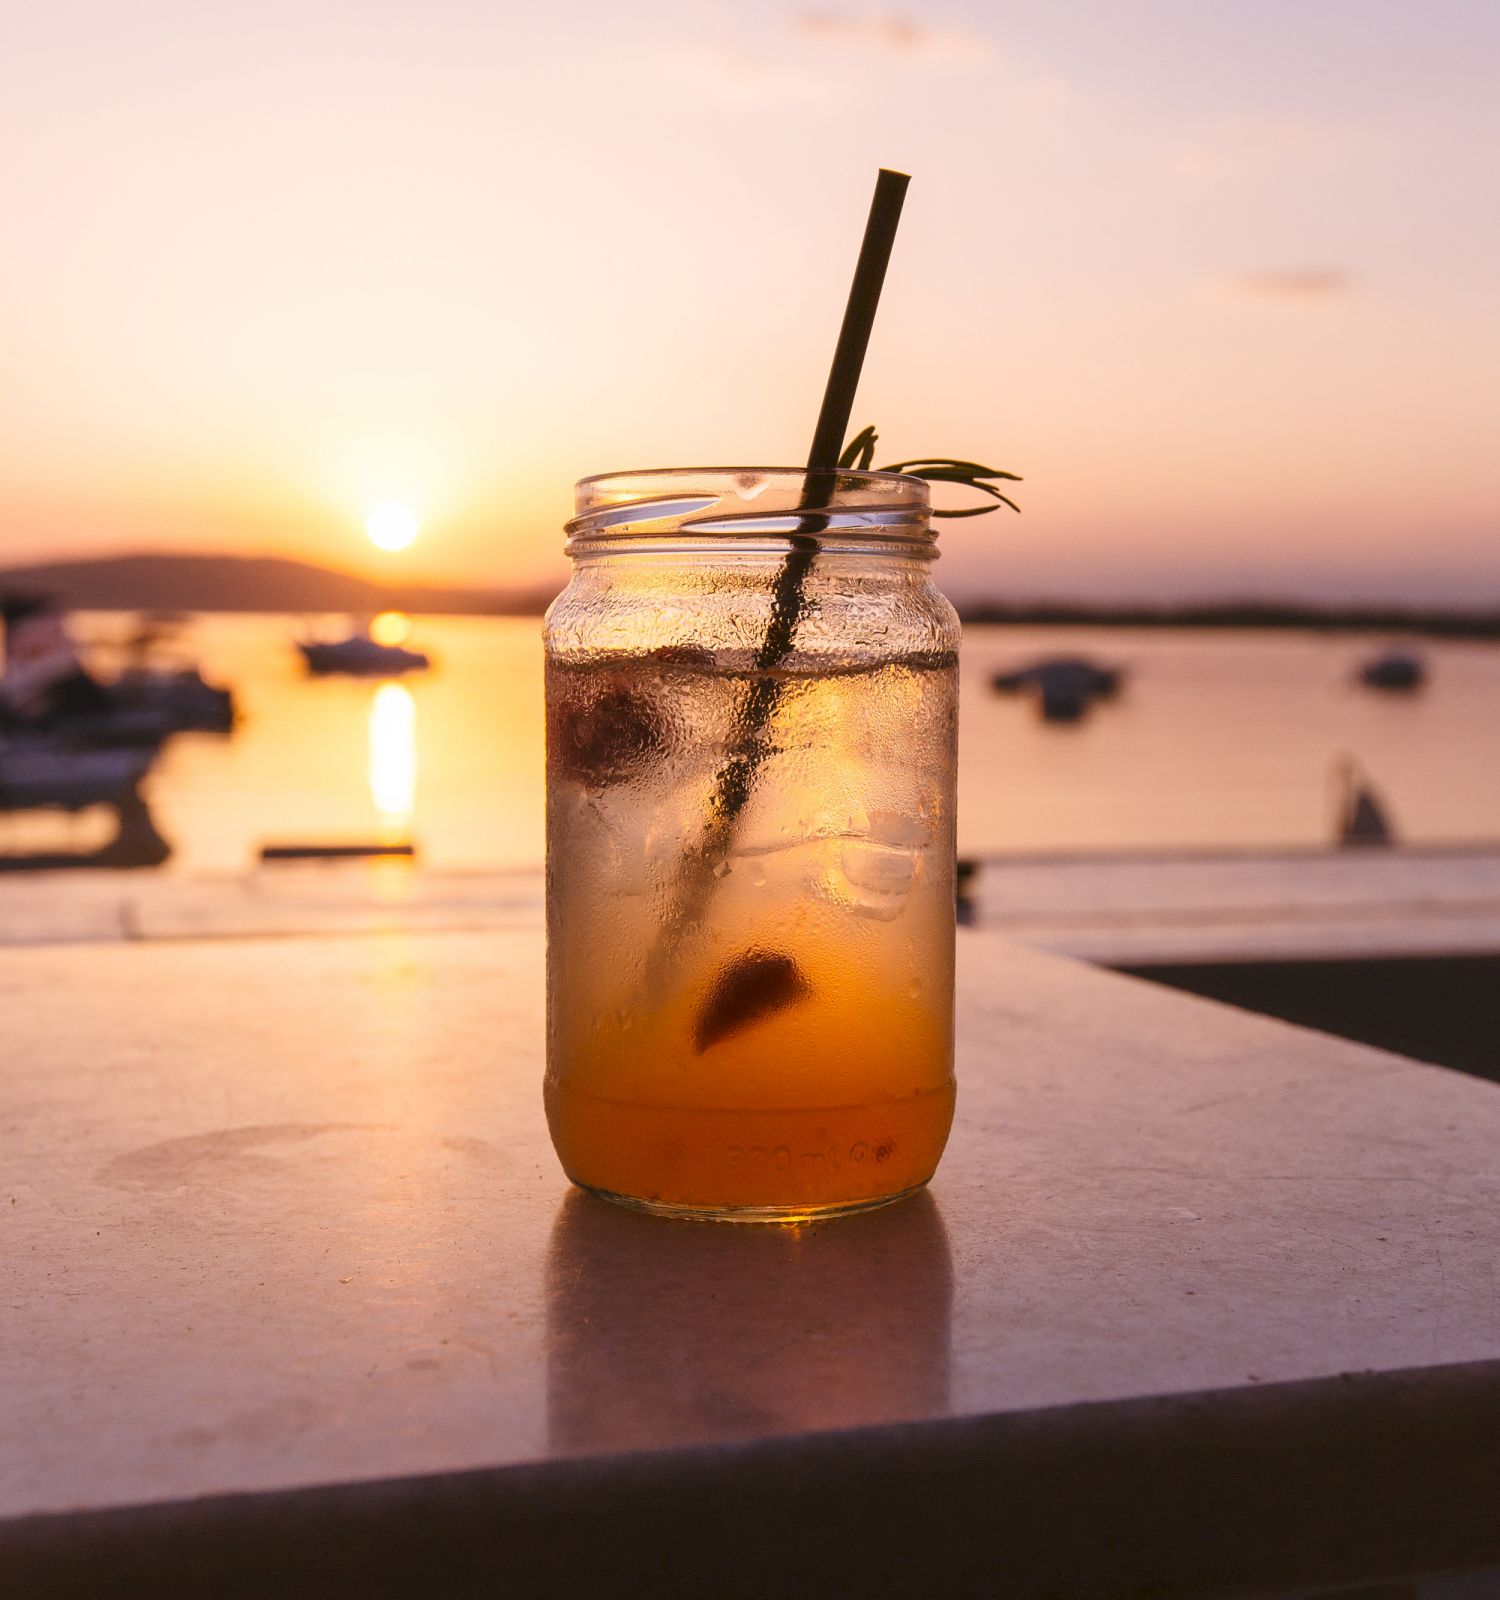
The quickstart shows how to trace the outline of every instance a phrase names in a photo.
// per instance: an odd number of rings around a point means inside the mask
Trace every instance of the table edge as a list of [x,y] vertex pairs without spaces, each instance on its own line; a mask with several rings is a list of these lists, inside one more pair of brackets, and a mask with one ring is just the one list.
[[1378,1582],[1500,1563],[1500,1523],[1492,1487],[1500,1477],[1500,1360],[915,1422],[742,1442],[0,1519],[0,1571],[27,1596],[198,1597],[400,1596],[557,1595],[688,1597],[859,1593],[863,1597],[1002,1592],[1007,1596],[1249,1595]]

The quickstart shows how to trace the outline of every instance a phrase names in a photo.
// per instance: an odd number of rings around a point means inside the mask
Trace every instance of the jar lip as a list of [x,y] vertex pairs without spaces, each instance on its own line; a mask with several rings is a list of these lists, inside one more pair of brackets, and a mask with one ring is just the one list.
[[925,494],[927,487],[926,480],[910,474],[838,466],[825,469],[817,469],[804,466],[776,466],[733,464],[675,467],[622,469],[589,475],[577,480],[576,489],[617,480],[669,478],[678,480],[713,475],[747,475],[804,478],[819,470],[833,472],[841,478],[881,483],[907,483],[919,485]]
[[678,467],[602,474],[580,480],[575,489],[576,514],[566,524],[569,554],[647,541],[660,552],[668,541],[675,547],[705,550],[724,540],[743,553],[758,545],[781,552],[814,538],[820,545],[848,550],[865,544],[886,549],[930,549],[934,542],[928,481],[914,475],[835,468]]

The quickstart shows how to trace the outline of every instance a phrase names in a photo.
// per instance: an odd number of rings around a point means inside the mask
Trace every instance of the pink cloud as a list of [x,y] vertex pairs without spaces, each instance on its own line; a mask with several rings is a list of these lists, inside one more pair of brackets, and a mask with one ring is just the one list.
[[1293,300],[1325,299],[1344,295],[1352,291],[1354,284],[1353,276],[1343,269],[1323,267],[1263,271],[1246,274],[1234,280],[1234,287],[1243,293],[1260,297]]
[[983,34],[962,25],[921,23],[904,14],[884,11],[843,12],[811,8],[794,14],[790,24],[796,35],[809,42],[867,49],[915,64],[953,65],[988,61],[993,54],[992,41]]

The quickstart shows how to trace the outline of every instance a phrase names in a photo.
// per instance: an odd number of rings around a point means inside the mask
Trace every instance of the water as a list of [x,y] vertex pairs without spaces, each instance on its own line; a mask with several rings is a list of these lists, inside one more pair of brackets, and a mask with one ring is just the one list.
[[[1425,844],[1500,838],[1500,645],[1428,644],[1429,687],[1413,696],[1381,696],[1353,685],[1355,668],[1384,641],[1343,636],[1174,630],[968,628],[962,656],[959,839],[962,854],[1313,845],[1330,840],[1334,807],[1331,767],[1341,753],[1353,754],[1368,770],[1404,839]],[[427,864],[453,870],[534,867],[543,857],[543,728],[539,623],[534,619],[419,618],[412,642],[435,655],[435,671],[403,680],[392,692],[371,681],[306,678],[292,641],[310,625],[301,618],[199,617],[183,632],[183,650],[236,689],[245,718],[231,740],[189,735],[171,743],[147,783],[153,814],[176,850],[169,872],[240,872],[265,844],[412,837]],[[990,693],[992,671],[1052,652],[1082,652],[1129,669],[1123,693],[1075,727],[1042,725],[1028,702]],[[0,849],[83,847],[105,832],[101,819],[0,816]],[[98,641],[123,635],[128,618],[81,618],[82,631]]]

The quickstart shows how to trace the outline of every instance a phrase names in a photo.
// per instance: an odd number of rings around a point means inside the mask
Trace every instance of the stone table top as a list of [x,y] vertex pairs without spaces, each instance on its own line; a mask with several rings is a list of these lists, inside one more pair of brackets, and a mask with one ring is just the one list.
[[[625,1213],[567,1188],[541,1117],[541,938],[523,928],[336,938],[220,939],[10,949],[0,979],[0,1564],[87,1592],[96,1557],[121,1593],[148,1592],[185,1548],[198,1552],[204,1594],[241,1593],[227,1577],[274,1525],[290,1594],[304,1547],[329,1594],[327,1529],[388,1576],[412,1560],[416,1527],[484,1572],[508,1560],[513,1591],[573,1550],[568,1517],[618,1518],[634,1539],[675,1505],[704,1538],[761,1494],[805,1508],[833,1481],[844,1501],[824,1508],[829,1561],[860,1593],[887,1593],[905,1553],[922,1574],[985,1526],[1013,1555],[1010,1593],[1033,1581],[1005,1505],[1075,1506],[1099,1535],[1134,1505],[1100,1569],[1131,1580],[1130,1538],[1164,1518],[1135,1578],[1172,1593],[1175,1571],[1228,1593],[1244,1562],[1189,1504],[1220,1469],[1240,1474],[1220,1491],[1293,1522],[1292,1489],[1325,1491],[1307,1535],[1281,1563],[1262,1529],[1255,1581],[1363,1581],[1404,1569],[1500,1558],[1458,1501],[1500,1422],[1500,1088],[966,932],[960,939],[960,1104],[951,1146],[930,1191],[888,1210],[799,1229],[715,1228]],[[1310,1549],[1335,1479],[1374,1520],[1334,1558]],[[921,1481],[935,1497],[924,1535],[894,1532],[877,1508]],[[1075,1520],[1036,1545],[1035,1561],[1085,1560]],[[628,1564],[610,1567],[623,1593],[676,1593],[663,1568],[645,1590]],[[682,1592],[741,1592],[722,1569],[699,1569]],[[1420,1528],[1424,1483],[1459,1521]],[[774,1538],[735,1569],[754,1593]],[[1398,1436],[1382,1478],[1369,1463]]]

